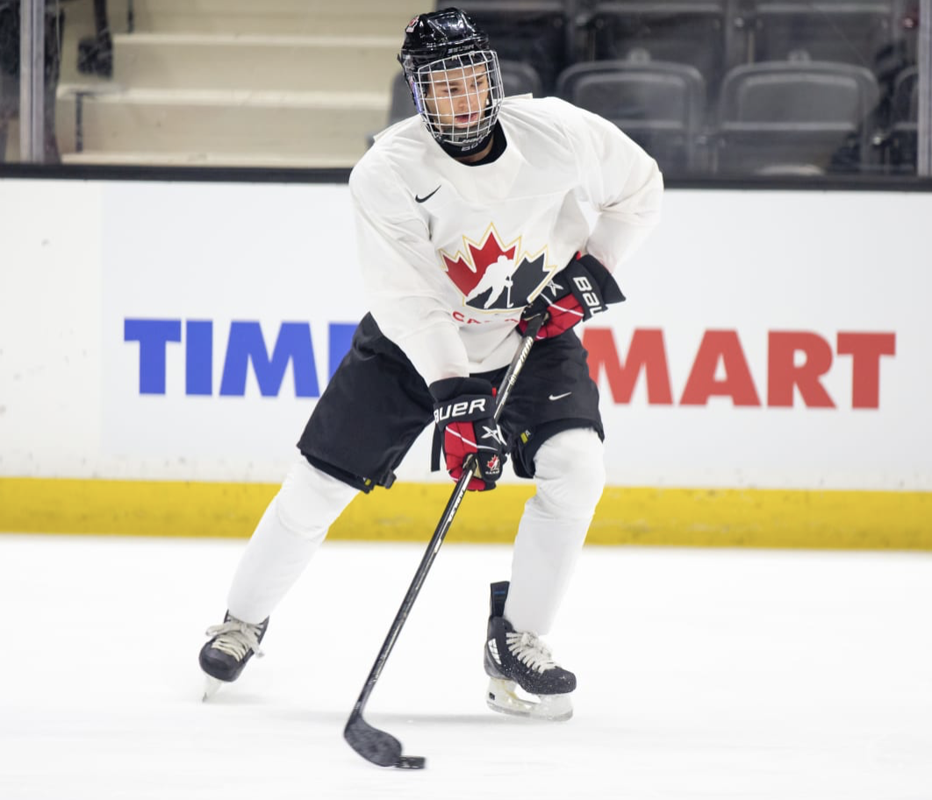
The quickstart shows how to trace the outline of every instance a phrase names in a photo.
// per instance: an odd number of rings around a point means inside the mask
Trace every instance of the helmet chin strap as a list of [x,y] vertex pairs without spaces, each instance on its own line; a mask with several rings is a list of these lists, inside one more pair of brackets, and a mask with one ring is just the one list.
[[435,139],[444,152],[455,158],[469,157],[480,152],[487,146],[494,136],[495,129],[493,128],[486,137],[477,143],[469,146],[462,146],[443,141],[435,138]]

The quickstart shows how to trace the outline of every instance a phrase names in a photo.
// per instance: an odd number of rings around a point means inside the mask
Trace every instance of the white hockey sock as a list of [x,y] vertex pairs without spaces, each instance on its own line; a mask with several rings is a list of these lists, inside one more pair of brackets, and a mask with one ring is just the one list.
[[228,608],[232,616],[255,625],[268,617],[302,573],[325,537],[329,528],[357,493],[356,489],[316,469],[302,455],[292,466],[278,493],[268,506],[249,542],[234,576],[228,597]]
[[572,429],[557,434],[542,445],[535,458],[537,493],[526,504],[514,545],[511,581],[504,614],[517,631],[530,631],[542,636],[549,632],[571,579],[605,481],[604,459],[601,440],[592,429]]

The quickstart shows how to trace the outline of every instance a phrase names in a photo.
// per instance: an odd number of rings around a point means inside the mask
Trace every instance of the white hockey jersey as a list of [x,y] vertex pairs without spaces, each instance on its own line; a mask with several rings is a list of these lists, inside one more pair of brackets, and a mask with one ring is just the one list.
[[469,166],[447,155],[433,140],[420,117],[415,116],[386,130],[353,169],[349,184],[356,214],[359,256],[369,308],[383,333],[401,348],[427,383],[507,366],[520,340],[515,327],[523,310],[578,251],[590,253],[612,271],[638,247],[659,220],[663,181],[656,162],[612,123],[558,99],[506,98],[498,116],[508,146],[494,162]]

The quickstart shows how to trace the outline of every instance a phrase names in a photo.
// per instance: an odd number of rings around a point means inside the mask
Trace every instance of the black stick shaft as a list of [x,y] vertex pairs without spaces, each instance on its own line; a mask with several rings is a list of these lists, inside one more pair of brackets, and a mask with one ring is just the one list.
[[[351,718],[361,714],[403,627],[435,558],[452,523],[473,472],[475,454],[470,454],[464,462],[463,474],[458,481],[425,552],[352,712]],[[544,314],[530,319],[520,345],[500,385],[493,417],[498,421],[513,387],[533,345],[536,336],[545,320]]]

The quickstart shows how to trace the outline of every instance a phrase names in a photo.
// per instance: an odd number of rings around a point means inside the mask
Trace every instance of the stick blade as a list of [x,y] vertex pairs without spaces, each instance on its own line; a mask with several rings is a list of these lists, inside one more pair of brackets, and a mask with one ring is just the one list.
[[416,756],[403,756],[401,742],[388,733],[369,725],[360,714],[355,714],[350,717],[344,730],[344,737],[348,744],[361,756],[372,763],[384,767],[393,767],[405,769],[422,769],[425,765],[425,758]]

